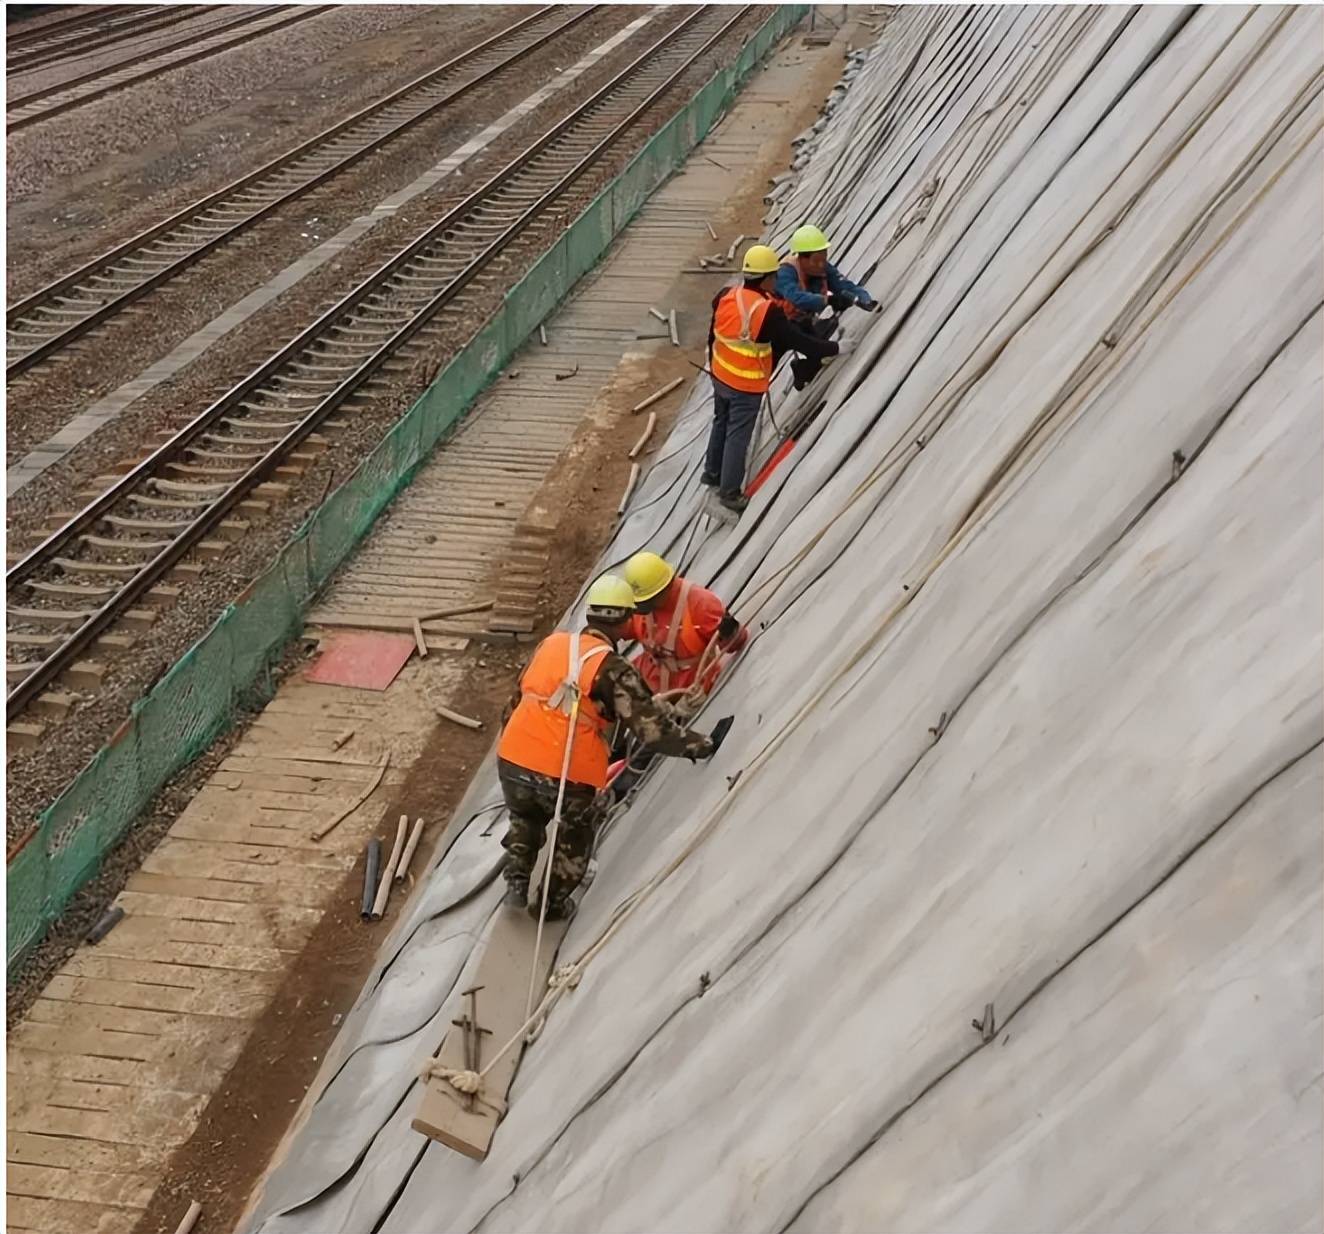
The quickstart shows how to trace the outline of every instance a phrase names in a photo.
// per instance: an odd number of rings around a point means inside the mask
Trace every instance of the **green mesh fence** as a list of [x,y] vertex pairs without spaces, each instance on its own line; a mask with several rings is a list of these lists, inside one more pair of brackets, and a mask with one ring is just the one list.
[[597,261],[654,190],[673,173],[729,105],[742,81],[774,44],[805,15],[808,5],[782,5],[746,44],[734,64],[719,71],[679,113],[651,139],[506,296],[497,313],[443,371],[377,447],[294,535],[275,561],[132,710],[130,718],[41,817],[35,830],[9,858],[7,872],[7,969],[10,975],[162,785],[227,730],[239,705],[264,702],[272,693],[270,668],[299,629],[309,603],[436,444],[455,427],[473,400],[573,286]]

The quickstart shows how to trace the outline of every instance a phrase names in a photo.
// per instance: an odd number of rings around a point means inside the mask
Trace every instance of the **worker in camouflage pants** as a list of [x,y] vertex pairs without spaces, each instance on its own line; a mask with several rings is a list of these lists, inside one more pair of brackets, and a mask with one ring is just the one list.
[[[563,773],[566,781],[545,917],[551,921],[569,915],[570,897],[586,871],[598,823],[605,812],[609,751],[606,732],[614,722],[620,722],[652,753],[693,759],[709,759],[721,741],[686,729],[664,702],[657,700],[636,669],[618,653],[610,631],[621,626],[634,608],[633,592],[625,581],[610,575],[599,579],[588,592],[587,624],[580,632],[556,631],[536,648],[508,705],[498,752],[498,773],[510,817],[510,827],[502,842],[509,855],[505,872],[508,907],[526,906],[531,876],[554,812]],[[540,899],[527,906],[532,915],[540,913]],[[567,741],[574,723],[574,739]]]
[[[521,876],[525,889],[533,872],[538,854],[546,839],[546,830],[555,809],[557,781],[548,782],[545,777],[529,775],[514,767],[506,767],[501,774],[503,792],[509,812],[509,828],[501,842],[508,854],[507,879]],[[567,785],[552,863],[549,904],[562,904],[581,882],[591,855],[596,831],[605,812],[600,806],[598,794],[578,791],[578,786]]]

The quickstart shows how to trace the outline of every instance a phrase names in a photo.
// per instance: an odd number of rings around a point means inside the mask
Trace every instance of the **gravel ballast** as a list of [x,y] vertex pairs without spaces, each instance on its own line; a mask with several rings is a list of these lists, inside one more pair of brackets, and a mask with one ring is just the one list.
[[517,6],[345,6],[115,93],[15,133],[7,139],[9,267],[10,294],[21,294],[142,229],[155,219],[222,185],[294,145],[513,20]]
[[[424,388],[429,377],[483,322],[461,317],[446,324],[428,356],[411,370],[377,386],[378,396],[366,410],[355,412],[347,429],[336,433],[330,450],[292,486],[290,497],[222,559],[209,564],[200,579],[184,587],[180,601],[139,638],[132,656],[113,662],[102,688],[64,722],[51,725],[41,750],[18,754],[10,761],[9,837],[21,835],[109,735],[164,665],[172,663],[207,629],[223,605],[264,568],[326,490],[328,474],[343,480]],[[343,293],[348,270],[325,269],[317,274],[340,284],[312,278],[222,342],[169,387],[156,390],[91,443],[93,469],[164,425],[163,416],[186,418],[197,409],[190,400],[220,393],[270,351],[270,340],[295,333],[290,313],[306,312],[308,303],[329,302]],[[736,56],[744,36],[764,18],[757,9],[671,91],[592,172],[582,177],[560,207],[544,216],[506,252],[492,280],[489,301],[495,306],[501,295],[601,187],[716,69]],[[33,527],[77,486],[77,476],[65,462],[24,490],[24,512],[14,525]],[[398,248],[405,233],[419,229],[419,215],[409,209],[366,238],[388,251]],[[503,136],[482,158],[497,161],[529,140],[522,125]],[[597,87],[600,78],[588,74],[559,100],[565,112]],[[369,265],[374,256],[366,249],[354,259]],[[598,66],[601,75],[610,75],[611,66]],[[88,464],[81,447],[79,468]]]

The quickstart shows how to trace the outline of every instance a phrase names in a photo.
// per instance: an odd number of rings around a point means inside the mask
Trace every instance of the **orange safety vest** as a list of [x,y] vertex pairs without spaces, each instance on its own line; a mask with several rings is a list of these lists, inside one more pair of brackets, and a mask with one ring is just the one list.
[[[694,583],[681,578],[678,596],[673,607],[634,616],[631,634],[646,650],[636,667],[654,692],[688,688],[694,681],[707,641],[700,634],[689,608],[689,597]],[[704,690],[710,690],[720,670],[720,657],[705,674]]]
[[[792,268],[796,273],[801,289],[811,294],[820,295],[827,294],[823,291],[816,290],[809,285],[809,277],[804,272],[797,257],[793,257],[782,263],[782,265]],[[793,320],[801,321],[811,318],[813,314],[799,309],[789,301],[782,301],[784,310],[788,317]],[[826,287],[826,278],[823,283]]]
[[732,287],[722,294],[714,310],[711,370],[714,377],[733,389],[760,394],[768,391],[774,367],[772,344],[756,341],[773,299],[744,287]]
[[568,782],[602,789],[607,783],[609,750],[605,735],[608,724],[589,695],[611,644],[594,634],[558,631],[545,638],[536,649],[520,680],[521,699],[503,732],[498,748],[498,757],[527,770],[559,780],[563,771],[572,708],[577,694],[579,707],[566,778]]

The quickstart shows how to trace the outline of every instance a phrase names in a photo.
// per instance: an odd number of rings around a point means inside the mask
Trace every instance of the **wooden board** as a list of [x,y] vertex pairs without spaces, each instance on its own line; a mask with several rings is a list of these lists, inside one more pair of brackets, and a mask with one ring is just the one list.
[[[537,924],[527,913],[500,908],[495,917],[472,985],[484,987],[477,996],[477,1017],[480,1027],[491,1031],[481,1035],[483,1058],[500,1049],[523,1026]],[[522,1044],[512,1048],[485,1078],[483,1092],[475,1096],[472,1110],[466,1109],[467,1099],[446,1080],[430,1079],[412,1125],[415,1130],[469,1157],[480,1160],[485,1157],[505,1108],[505,1101],[524,1048]],[[543,934],[537,998],[541,997],[569,922],[546,922]],[[465,1068],[464,1033],[454,1026],[448,1033],[437,1058],[443,1066],[456,1070]],[[467,1012],[468,1000],[463,999],[454,1019],[461,1018]]]

